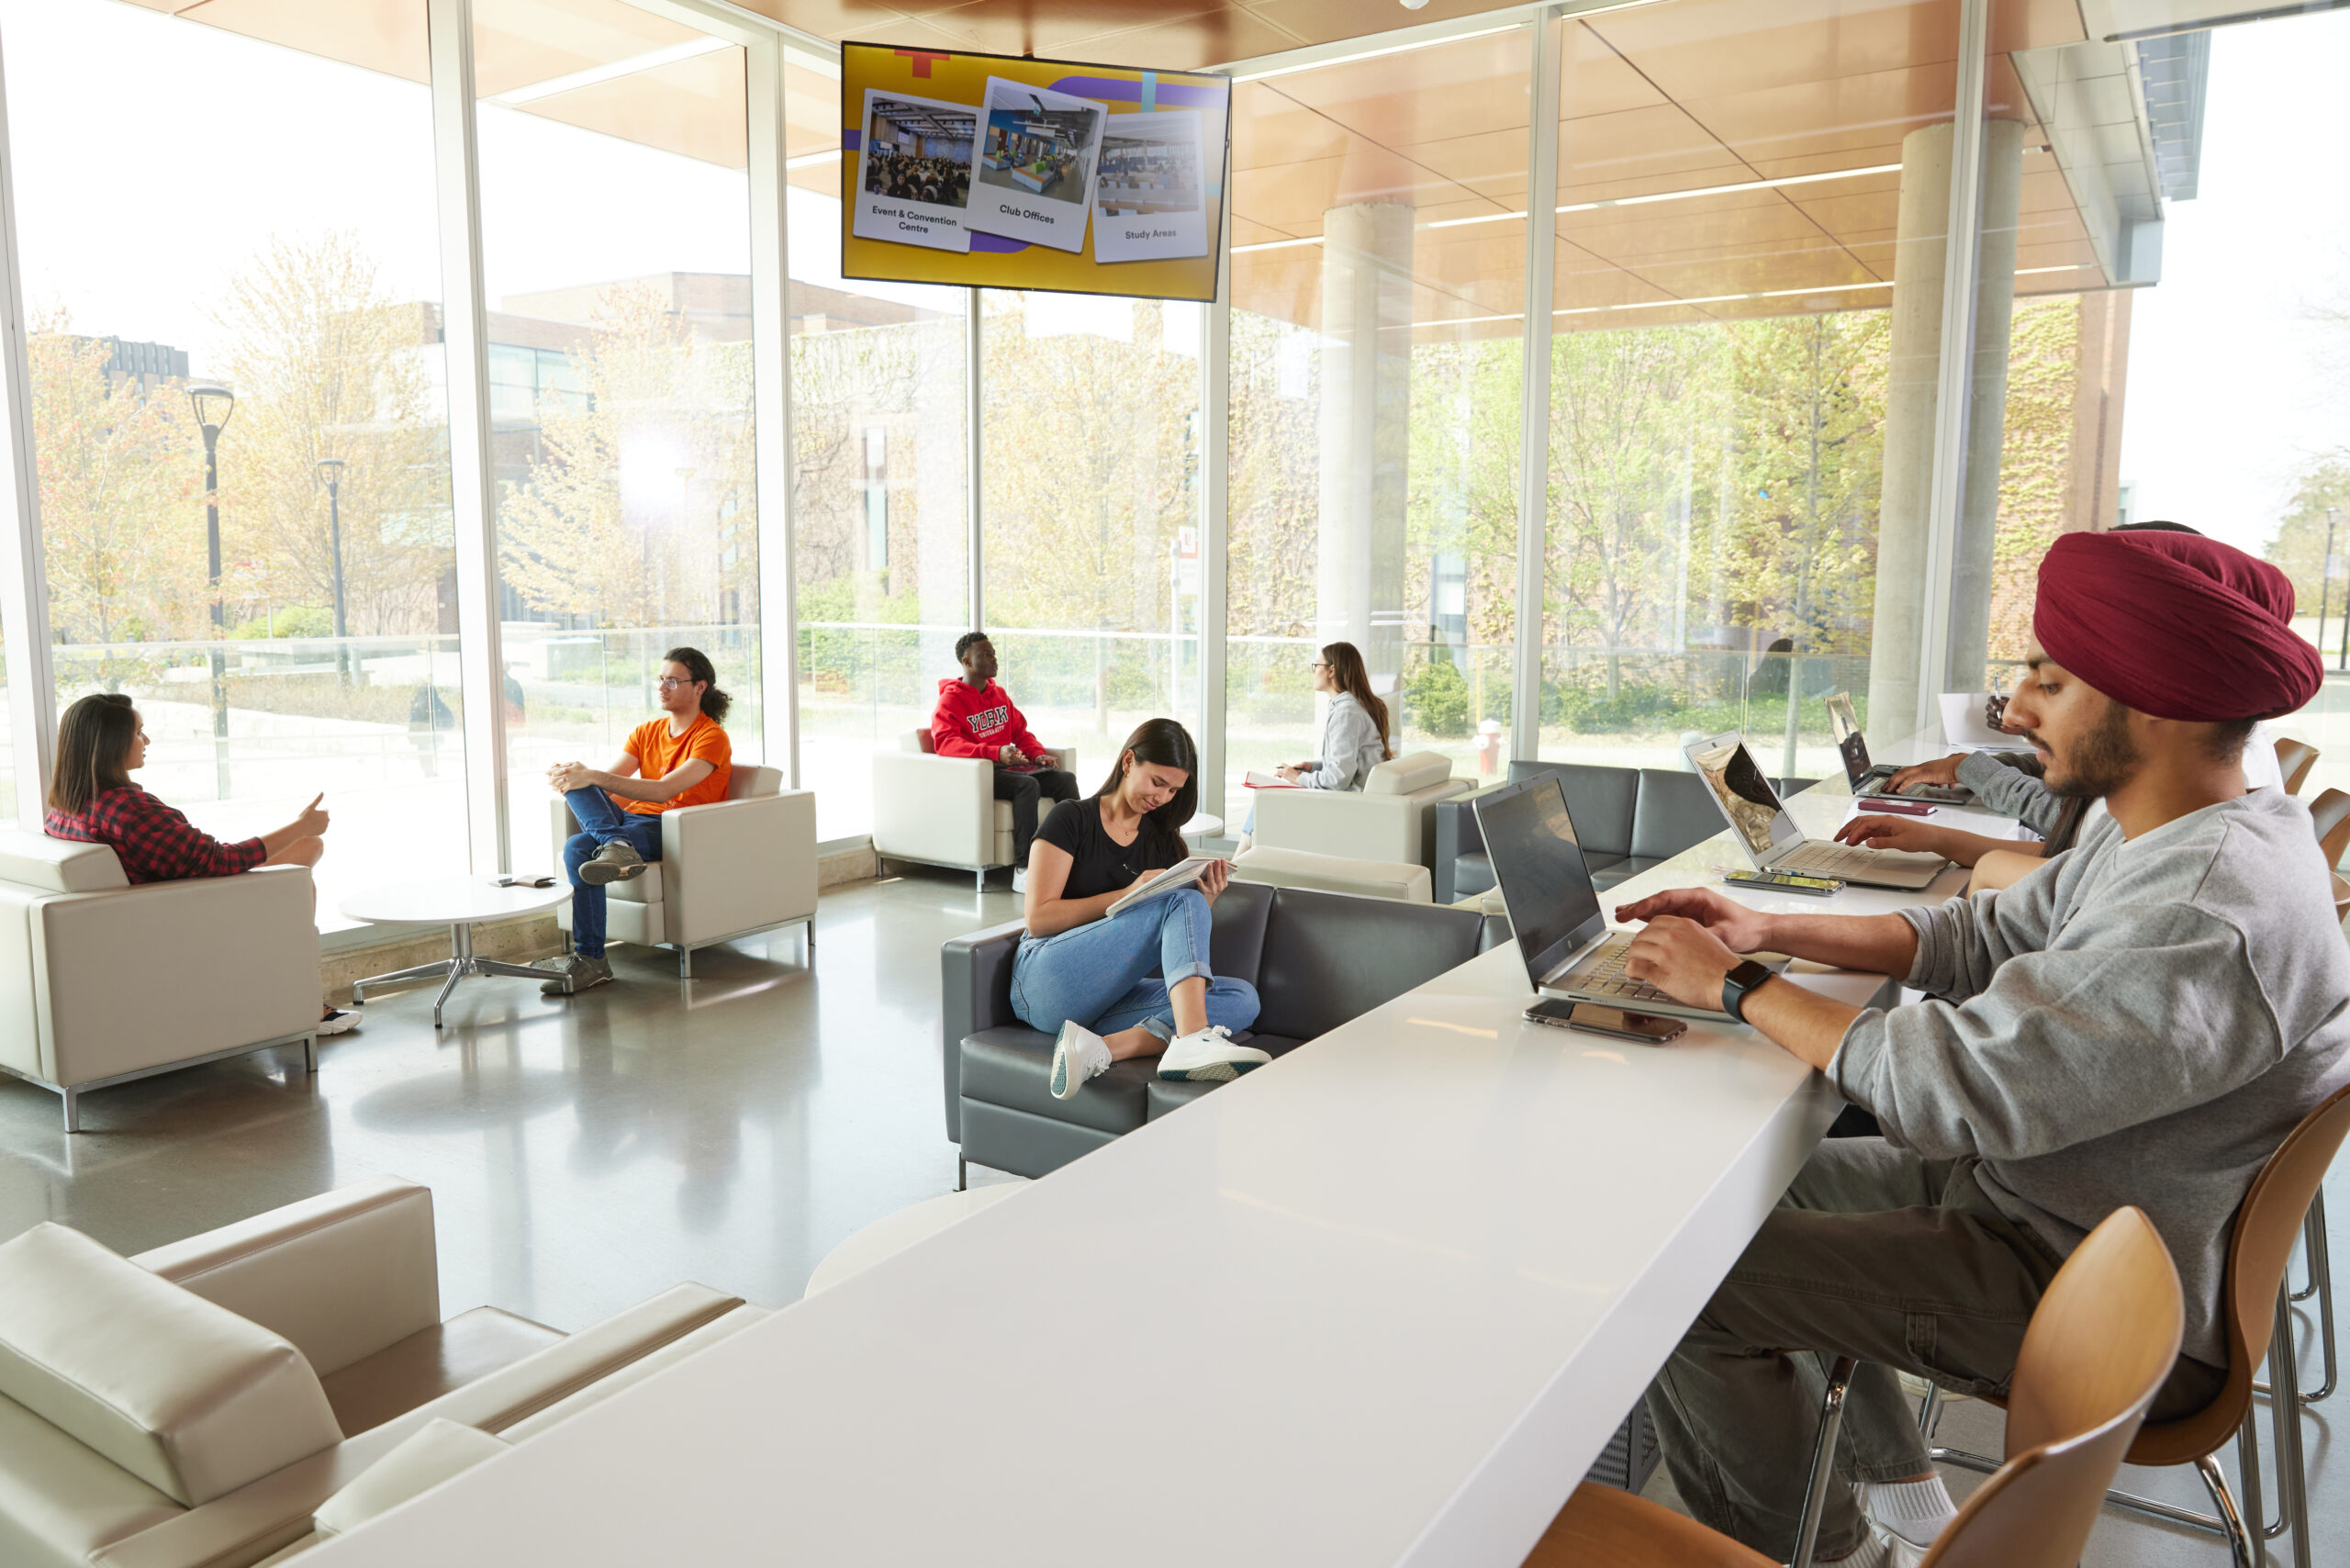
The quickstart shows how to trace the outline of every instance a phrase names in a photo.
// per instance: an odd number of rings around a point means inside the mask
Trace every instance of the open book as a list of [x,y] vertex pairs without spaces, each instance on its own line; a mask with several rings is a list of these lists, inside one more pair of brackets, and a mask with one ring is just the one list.
[[1301,787],[1271,774],[1252,770],[1246,773],[1243,783],[1246,788],[1261,790],[1277,789],[1295,789]]
[[1107,916],[1115,917],[1128,908],[1164,893],[1195,883],[1210,866],[1218,863],[1219,857],[1192,857],[1157,874],[1114,902],[1106,912]]

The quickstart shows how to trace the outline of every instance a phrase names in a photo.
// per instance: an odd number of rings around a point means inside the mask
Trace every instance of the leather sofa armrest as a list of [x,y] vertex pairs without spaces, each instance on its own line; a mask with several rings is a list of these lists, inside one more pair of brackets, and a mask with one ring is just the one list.
[[946,1119],[949,1141],[959,1143],[960,1049],[962,1039],[984,1030],[1017,1022],[1007,1001],[1011,973],[1025,922],[1013,922],[948,940],[942,947],[942,1055]]
[[559,1403],[606,1376],[687,1336],[744,1305],[741,1299],[693,1282],[672,1288],[418,1408],[398,1424],[441,1417],[498,1434]]
[[1432,870],[1434,902],[1447,905],[1456,901],[1454,864],[1460,856],[1483,847],[1482,834],[1469,797],[1438,802],[1435,814],[1435,851]]
[[290,1340],[322,1378],[441,1321],[431,1193],[421,1185],[389,1175],[336,1190],[140,1254],[129,1260]]

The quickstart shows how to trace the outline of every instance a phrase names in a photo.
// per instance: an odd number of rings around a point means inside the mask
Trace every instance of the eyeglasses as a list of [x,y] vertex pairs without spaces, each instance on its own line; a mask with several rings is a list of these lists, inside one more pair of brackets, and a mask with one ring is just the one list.
[[677,688],[688,687],[698,682],[690,678],[663,678],[656,682],[658,688],[664,690]]
[[1315,661],[1309,666],[1310,669],[1321,670],[1334,668],[1334,665],[1322,661]]

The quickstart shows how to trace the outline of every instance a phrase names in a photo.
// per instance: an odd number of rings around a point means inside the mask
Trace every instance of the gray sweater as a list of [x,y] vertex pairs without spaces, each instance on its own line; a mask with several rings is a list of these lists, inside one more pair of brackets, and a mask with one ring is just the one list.
[[2066,1254],[2113,1209],[2132,1203],[2148,1212],[2174,1255],[2187,1295],[2186,1353],[2224,1365],[2221,1288],[2232,1218],[2263,1162],[2305,1114],[2350,1080],[2350,948],[2333,915],[2331,883],[2305,807],[2279,791],[2264,790],[2179,818],[2131,841],[2109,816],[2084,829],[2078,846],[2006,890],[1903,912],[1919,940],[1908,984],[1945,998],[1860,1015],[1847,1030],[1829,1075],[1846,1098],[1874,1113],[1889,1140],[1930,1158],[1979,1159],[1979,1184],[2002,1211]]
[[1302,788],[1337,790],[1361,790],[1370,769],[1386,758],[1380,730],[1359,700],[1350,693],[1341,692],[1333,697],[1326,717],[1318,761],[1296,780]]

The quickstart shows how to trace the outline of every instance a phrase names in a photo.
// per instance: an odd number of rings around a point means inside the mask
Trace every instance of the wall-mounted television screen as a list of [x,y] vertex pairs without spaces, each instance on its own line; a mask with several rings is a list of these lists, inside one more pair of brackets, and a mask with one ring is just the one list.
[[1211,301],[1214,298],[1230,118],[1230,80],[1220,76],[846,42],[843,47],[843,274],[849,278]]

